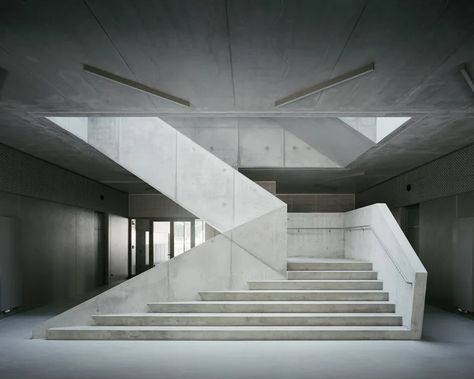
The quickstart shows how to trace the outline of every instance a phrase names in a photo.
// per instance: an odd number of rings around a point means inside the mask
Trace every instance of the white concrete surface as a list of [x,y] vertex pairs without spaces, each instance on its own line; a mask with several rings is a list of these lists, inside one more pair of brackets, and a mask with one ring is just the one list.
[[370,206],[347,212],[345,216],[345,225],[347,229],[345,235],[345,254],[347,258],[366,260],[373,262],[374,270],[379,272],[380,277],[384,282],[386,290],[390,293],[391,299],[396,303],[397,311],[403,315],[404,325],[410,329],[414,338],[420,338],[423,320],[423,311],[426,287],[427,273],[421,262],[394,218],[385,204],[375,204]]
[[152,378],[181,379],[250,379],[261,378],[284,379],[344,378],[359,379],[397,379],[401,378],[420,379],[447,378],[470,379],[474,370],[474,320],[430,307],[426,309],[422,341],[168,341],[58,341],[30,340],[32,326],[53,316],[50,310],[45,309],[14,315],[0,321],[0,378],[5,379],[29,378],[48,379],[97,378],[106,379]]
[[170,125],[177,125],[176,129],[234,168],[243,167],[303,167],[336,168],[341,166],[307,143],[282,127],[277,122],[267,119],[265,120],[255,118],[247,120],[230,119],[217,125],[211,126],[212,122],[205,120],[196,120],[191,128],[185,121],[172,119]]
[[344,257],[344,213],[288,213],[288,235],[287,239],[288,247],[288,257],[311,257],[340,258]]
[[[335,279],[327,280],[249,280],[248,285],[249,290],[201,291],[202,303],[194,302],[161,302],[149,304],[150,312],[101,314],[93,316],[94,325],[54,327],[47,330],[47,339],[92,339],[146,340],[151,339],[178,340],[225,340],[253,340],[350,339],[400,339],[411,338],[411,332],[403,324],[402,316],[396,313],[394,304],[390,303],[388,293],[383,290],[383,283],[377,279],[359,280]],[[364,274],[371,269],[372,263],[343,259],[311,258],[290,258],[287,264],[289,272],[294,268],[312,273],[334,271],[339,275],[346,270],[362,270]]]
[[329,290],[349,289],[360,290],[366,289],[375,290],[381,290],[383,286],[382,281],[372,280],[343,280],[339,279],[335,280],[273,280],[265,281],[249,282],[249,289],[264,290],[271,290],[275,289],[288,290],[316,290],[314,289]]
[[[290,257],[299,255],[309,258],[325,257],[331,259],[342,257],[370,262],[367,270],[372,268],[379,273],[379,277],[384,283],[384,289],[388,291],[391,299],[396,303],[397,309],[403,316],[404,325],[412,331],[414,338],[419,338],[423,320],[423,307],[426,288],[427,272],[391,213],[385,204],[377,204],[344,213],[288,213],[288,256],[293,260],[288,267],[294,270],[298,270],[298,259]],[[314,279],[313,274],[291,273],[293,279]],[[309,269],[310,265],[303,261],[300,270]],[[331,270],[329,262],[327,270]]]
[[203,301],[218,301],[222,300],[227,301],[389,301],[389,293],[377,290],[250,290],[248,291],[243,290],[239,291],[203,291],[199,293]]
[[339,312],[374,313],[380,312],[387,313],[391,313],[395,312],[395,304],[385,301],[380,302],[376,301],[359,301],[355,302],[351,301],[294,301],[208,301],[204,302],[200,301],[188,302],[168,302],[152,303],[148,305],[151,312],[172,312],[189,313],[224,312],[278,313],[283,312],[287,313],[296,312],[335,313]]
[[294,313],[155,313],[100,315],[94,316],[95,323],[99,326],[388,326],[401,326],[402,321],[401,316],[393,313],[316,313]]
[[92,314],[126,312],[141,312],[149,301],[168,300],[192,300],[197,298],[197,292],[205,290],[243,288],[248,280],[285,278],[286,274],[286,204],[157,117],[104,117],[106,118],[87,118],[87,134],[83,130],[85,123],[72,123],[66,118],[52,118],[59,126],[83,139],[93,147],[113,160],[222,233],[201,245],[126,282],[60,315],[34,330],[34,337],[43,337],[46,329],[53,326],[74,326],[92,324]]
[[406,328],[402,326],[280,326],[211,326],[187,326],[183,327],[175,326],[102,326],[80,326],[76,327],[53,328],[48,331],[48,340],[66,339],[79,340],[245,340],[249,341],[254,340],[354,340],[404,339]]

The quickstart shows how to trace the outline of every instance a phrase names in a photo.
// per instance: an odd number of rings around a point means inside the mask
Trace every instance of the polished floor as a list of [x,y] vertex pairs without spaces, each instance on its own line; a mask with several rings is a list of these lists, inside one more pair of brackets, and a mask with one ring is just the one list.
[[51,316],[51,310],[46,309],[17,314],[0,320],[0,379],[21,378],[83,378],[156,378],[230,379],[257,378],[351,378],[398,378],[414,379],[419,378],[474,378],[474,320],[427,306],[423,341],[255,341],[251,342],[173,341],[59,341],[30,340],[32,326]]

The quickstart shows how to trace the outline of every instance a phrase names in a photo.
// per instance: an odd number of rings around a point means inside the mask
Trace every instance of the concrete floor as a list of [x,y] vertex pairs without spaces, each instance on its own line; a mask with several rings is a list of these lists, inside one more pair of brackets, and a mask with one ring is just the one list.
[[231,342],[189,341],[50,341],[29,339],[32,326],[51,316],[51,310],[34,311],[11,316],[0,321],[0,379],[19,378],[115,378],[191,378],[195,379],[260,378],[378,378],[469,378],[474,378],[474,320],[446,312],[436,308],[428,307],[425,318],[424,336],[422,341],[333,341]]

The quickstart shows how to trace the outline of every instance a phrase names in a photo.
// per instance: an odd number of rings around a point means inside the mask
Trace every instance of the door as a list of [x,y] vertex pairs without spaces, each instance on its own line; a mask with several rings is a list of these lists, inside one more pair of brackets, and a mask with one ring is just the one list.
[[20,264],[18,246],[17,242],[19,237],[19,230],[17,222],[14,218],[0,216],[0,239],[1,243],[0,260],[0,311],[5,311],[10,310],[21,305],[21,287]]

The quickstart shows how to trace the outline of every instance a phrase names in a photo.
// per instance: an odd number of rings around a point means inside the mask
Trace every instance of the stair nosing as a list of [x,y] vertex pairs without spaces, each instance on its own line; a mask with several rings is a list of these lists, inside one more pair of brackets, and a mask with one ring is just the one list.
[[312,283],[329,282],[353,283],[368,282],[372,283],[377,282],[383,283],[383,281],[379,279],[283,279],[279,280],[267,280],[249,281],[246,283],[285,283],[292,282],[290,283],[299,282],[308,282]]
[[324,300],[313,300],[315,301],[308,300],[288,301],[282,300],[272,301],[268,300],[254,301],[240,300],[232,301],[228,300],[224,301],[204,300],[197,300],[193,301],[161,302],[147,303],[147,305],[167,305],[188,304],[192,305],[201,304],[245,304],[249,305],[260,304],[293,304],[291,305],[300,304],[364,304],[364,303],[372,305],[379,304],[379,305],[392,304],[396,304],[390,301],[384,300],[373,301],[361,300],[338,300],[334,301]]
[[335,313],[321,313],[299,312],[292,313],[282,312],[271,312],[267,313],[261,312],[231,312],[227,313],[213,312],[204,313],[192,312],[181,313],[173,312],[149,312],[147,313],[113,314],[92,315],[93,318],[118,318],[131,317],[152,318],[181,317],[185,318],[200,317],[223,317],[227,318],[236,317],[252,317],[256,318],[260,317],[275,318],[281,317],[286,318],[322,318],[335,317],[344,318],[348,317],[361,318],[366,317],[370,318],[379,317],[387,317],[385,318],[396,317],[401,318],[402,315],[395,313],[384,312],[376,313],[347,312]]
[[140,331],[167,330],[198,331],[202,330],[215,331],[272,331],[276,329],[283,331],[341,331],[384,331],[382,330],[391,331],[401,330],[406,331],[411,330],[405,326],[101,326],[91,325],[89,326],[83,326],[61,327],[49,328],[48,331],[70,331],[74,330],[78,331],[95,330],[129,330]]
[[389,293],[385,290],[354,289],[356,290],[346,289],[321,290],[313,289],[308,290],[302,289],[290,289],[286,290],[276,289],[266,289],[268,290],[261,289],[256,290],[246,290],[212,291],[199,291],[199,294],[210,294],[208,293],[216,294],[220,294],[224,293],[229,294],[235,294],[248,293],[252,294],[259,293],[347,293],[345,292],[354,293]]

